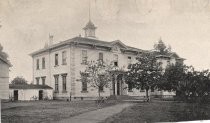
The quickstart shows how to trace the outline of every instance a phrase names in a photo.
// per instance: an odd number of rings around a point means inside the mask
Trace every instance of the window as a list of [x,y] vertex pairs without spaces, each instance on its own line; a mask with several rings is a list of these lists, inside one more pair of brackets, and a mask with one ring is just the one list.
[[99,61],[103,61],[103,53],[99,53]]
[[66,80],[67,74],[63,74],[62,76],[63,88],[63,92],[66,92]]
[[39,68],[39,59],[37,59],[36,62],[36,67],[38,71]]
[[46,77],[41,77],[42,79],[42,85],[46,85],[45,84]]
[[104,87],[103,86],[99,86],[99,91],[102,92],[104,91]]
[[81,78],[82,86],[82,92],[87,92],[87,75],[84,73],[82,73],[81,76],[82,80]]
[[130,65],[132,61],[130,60],[132,60],[130,56],[128,56],[128,65]]
[[45,57],[43,57],[42,60],[42,69],[45,69]]
[[58,66],[58,54],[55,54],[55,66]]
[[82,50],[82,64],[87,64],[87,51],[86,50]]
[[36,80],[36,84],[39,85],[39,79],[41,78],[37,77]]
[[170,61],[167,61],[167,65],[170,65]]
[[131,92],[133,88],[131,83],[128,83],[128,91]]
[[55,83],[55,92],[58,93],[59,91],[59,87],[58,82],[59,84],[58,80],[59,82],[59,75],[54,75]]
[[114,66],[116,66],[117,68],[118,64],[118,55],[114,54]]
[[62,54],[62,63],[63,65],[67,65],[67,55],[66,51],[63,51]]

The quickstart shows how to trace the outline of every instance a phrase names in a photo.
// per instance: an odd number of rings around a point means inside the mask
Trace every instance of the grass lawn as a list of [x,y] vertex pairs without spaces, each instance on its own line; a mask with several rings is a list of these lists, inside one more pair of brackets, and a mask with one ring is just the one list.
[[146,103],[138,103],[135,105],[131,107],[129,107],[125,109],[120,113],[111,117],[106,119],[104,122],[105,123],[143,123],[148,122],[146,123],[155,122],[173,122],[182,121],[201,120],[206,120],[210,119],[210,104],[200,104],[188,103],[178,102],[160,101],[152,101],[154,102]]
[[116,104],[118,102],[114,101],[110,101],[101,105],[100,106],[93,101],[74,101],[70,102],[64,101],[33,101],[31,102],[14,102],[2,103],[2,123],[25,123],[50,122],[55,122],[65,118],[68,118],[79,114],[82,113],[98,109],[104,107]]

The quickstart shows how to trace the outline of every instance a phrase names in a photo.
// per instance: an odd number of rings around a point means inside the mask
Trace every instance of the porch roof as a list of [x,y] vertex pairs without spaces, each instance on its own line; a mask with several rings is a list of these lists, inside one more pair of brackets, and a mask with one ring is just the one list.
[[41,85],[27,84],[9,84],[9,89],[53,89],[53,88],[47,85]]

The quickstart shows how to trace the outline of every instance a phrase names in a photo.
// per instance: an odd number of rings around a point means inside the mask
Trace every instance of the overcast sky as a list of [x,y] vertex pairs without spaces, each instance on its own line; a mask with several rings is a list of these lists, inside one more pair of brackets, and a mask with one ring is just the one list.
[[[209,0],[91,0],[91,19],[97,27],[96,35],[99,39],[108,41],[119,40],[128,45],[143,49],[152,49],[154,44],[161,36],[164,43],[171,45],[173,51],[178,53],[182,57],[188,59],[184,62],[188,65],[192,65],[199,69],[210,69],[210,5]],[[44,45],[48,40],[49,33],[54,35],[54,43],[65,40],[84,33],[82,29],[88,21],[88,12],[89,0],[0,0],[0,23],[2,26],[0,29],[0,42],[3,46],[5,51],[9,54],[9,58],[13,66],[10,73],[10,79],[12,79],[16,76],[22,76],[30,82],[32,79],[32,59],[28,54],[39,49],[44,47]]]

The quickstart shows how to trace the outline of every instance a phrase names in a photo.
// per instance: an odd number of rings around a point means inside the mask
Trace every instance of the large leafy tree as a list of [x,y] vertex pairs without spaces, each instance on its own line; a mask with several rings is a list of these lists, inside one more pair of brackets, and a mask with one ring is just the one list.
[[149,53],[142,53],[138,58],[138,62],[129,66],[129,69],[127,73],[126,80],[127,83],[132,85],[134,88],[141,89],[145,89],[146,91],[146,95],[147,99],[149,97],[148,94],[149,89],[154,89],[158,86],[156,86],[161,77],[161,71],[162,73],[161,67],[157,64],[156,59],[153,53],[147,52]]
[[14,78],[11,82],[11,84],[27,84],[27,80],[26,80],[22,77],[17,76],[17,77]]
[[81,72],[81,76],[82,74],[84,75],[85,73],[86,77],[82,77],[82,79],[86,79],[83,81],[87,81],[90,86],[95,88],[98,89],[98,96],[100,97],[101,90],[105,87],[109,87],[111,80],[110,72],[111,68],[111,66],[100,60],[96,61],[94,61],[88,62],[87,66],[85,70],[86,71]]

